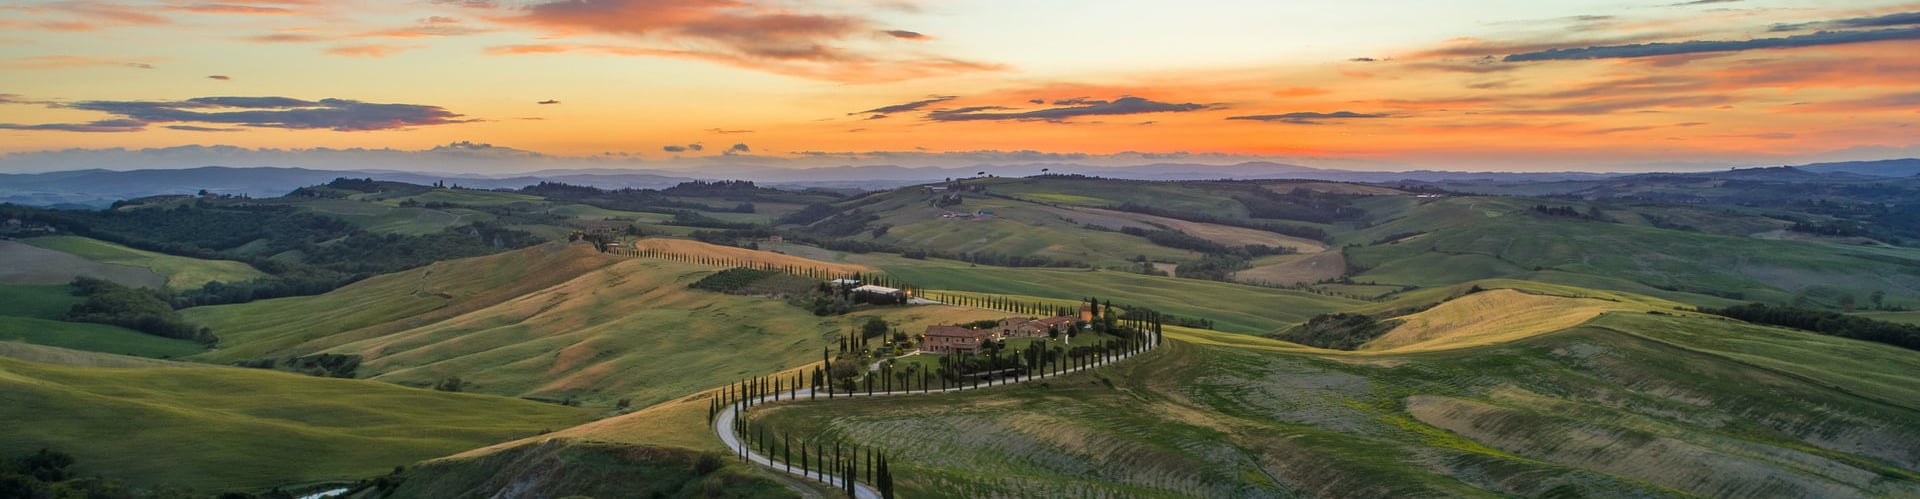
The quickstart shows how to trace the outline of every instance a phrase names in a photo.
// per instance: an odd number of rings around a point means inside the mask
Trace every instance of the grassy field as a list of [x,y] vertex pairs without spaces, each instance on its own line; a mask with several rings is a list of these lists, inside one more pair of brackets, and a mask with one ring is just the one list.
[[111,325],[82,323],[14,316],[0,316],[0,341],[12,341],[89,351],[157,358],[181,358],[204,352],[206,347],[192,341],[154,336]]
[[[324,295],[187,310],[188,317],[221,333],[222,348],[198,357],[216,362],[323,352],[361,355],[361,376],[419,386],[457,375],[478,392],[556,400],[575,398],[590,405],[609,406],[621,398],[642,407],[734,381],[811,362],[842,333],[872,315],[911,331],[930,325],[1003,317],[1001,313],[942,306],[894,307],[860,311],[846,316],[820,317],[779,299],[721,294],[686,287],[719,268],[655,259],[613,257],[592,251],[590,247],[556,244],[474,259],[445,262],[421,269],[374,278]],[[752,256],[771,259],[792,258],[760,251]]]
[[1279,255],[1258,258],[1249,263],[1249,268],[1233,273],[1232,279],[1238,282],[1266,285],[1292,285],[1302,283],[1315,283],[1340,277],[1346,273],[1346,268],[1343,254],[1337,250],[1311,254]]
[[71,254],[97,262],[145,268],[166,277],[166,287],[174,289],[194,289],[212,281],[229,282],[240,282],[268,276],[246,263],[221,260],[207,260],[169,255],[131,248],[116,244],[77,236],[47,236],[23,240],[27,244]]
[[1911,324],[1920,325],[1920,311],[1906,311],[1902,312],[1862,312],[1855,314],[1879,320]]
[[[1802,296],[1815,305],[1833,306],[1845,294],[1862,301],[1872,291],[1883,291],[1889,296],[1920,297],[1920,250],[1836,244],[1824,242],[1770,240],[1663,229],[1533,213],[1529,199],[1462,197],[1407,208],[1390,222],[1340,236],[1342,242],[1362,244],[1396,233],[1427,232],[1422,236],[1391,244],[1367,245],[1346,250],[1351,264],[1367,270],[1354,277],[1355,281],[1431,286],[1495,277],[1521,277],[1540,270],[1599,277],[1587,285],[1606,286],[1606,280],[1627,281],[1638,287],[1653,287],[1694,296],[1713,294],[1740,300],[1788,303]],[[1711,300],[1687,300],[1698,305]]]
[[1009,268],[985,266],[971,267],[961,263],[935,260],[924,261],[871,257],[853,261],[872,261],[888,273],[925,288],[966,291],[1072,300],[1095,297],[1121,304],[1136,304],[1151,307],[1163,312],[1187,317],[1212,319],[1220,329],[1234,332],[1264,334],[1307,320],[1312,316],[1358,305],[1359,301],[1295,291],[1200,280],[1157,277],[1123,272],[1070,269]]
[[[1149,227],[1129,217],[1119,217],[1050,206],[1015,199],[968,197],[963,204],[941,208],[929,204],[937,195],[911,189],[877,194],[880,200],[862,207],[862,211],[878,215],[879,219],[867,225],[889,227],[883,236],[861,235],[866,238],[905,247],[916,247],[950,253],[963,252],[1050,258],[1055,260],[1083,262],[1099,266],[1125,265],[1129,259],[1142,255],[1155,260],[1186,260],[1199,257],[1197,253],[1155,245],[1143,238],[1114,232],[1123,227]],[[941,218],[948,211],[970,213],[990,210],[991,216],[971,219]],[[1106,230],[1089,229],[1088,224],[1103,226]]]
[[1361,348],[1368,350],[1410,351],[1453,349],[1504,343],[1570,328],[1593,319],[1604,312],[1635,309],[1627,305],[1612,301],[1531,294],[1509,289],[1497,289],[1467,295],[1414,314],[1397,317],[1401,324]]
[[[766,405],[752,411],[753,419],[810,442],[843,441],[888,451],[903,497],[1049,496],[1204,497],[1903,497],[1920,493],[1920,398],[1911,390],[1882,390],[1888,382],[1920,387],[1920,353],[1867,343],[1768,328],[1726,328],[1722,321],[1616,311],[1575,329],[1467,349],[1386,355],[1334,354],[1250,336],[1180,330],[1168,346],[1133,361],[1058,380],[954,395]],[[1786,370],[1804,358],[1819,358],[1823,367]]]
[[83,300],[72,295],[68,285],[0,285],[0,341],[13,341],[81,350],[160,358],[182,357],[202,352],[206,348],[195,342],[149,335],[120,327],[100,324],[67,322],[59,320],[74,305]]
[[447,393],[400,387],[378,382],[317,378],[270,371],[217,367],[117,368],[66,367],[0,358],[0,421],[0,449],[52,448],[77,456],[81,473],[96,473],[141,485],[176,485],[204,490],[247,489],[326,480],[354,480],[384,473],[399,465],[588,421],[588,410],[483,395]]

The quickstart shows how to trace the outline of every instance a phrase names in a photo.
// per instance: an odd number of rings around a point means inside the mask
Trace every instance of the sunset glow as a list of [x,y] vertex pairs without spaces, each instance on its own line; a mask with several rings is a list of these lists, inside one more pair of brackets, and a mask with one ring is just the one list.
[[1870,159],[1920,154],[1920,4],[1897,2],[1694,1],[1452,2],[1166,2],[613,0],[601,1],[418,0],[406,2],[275,0],[105,2],[66,0],[14,2],[0,8],[0,154],[79,148],[148,148],[214,144],[254,148],[388,148],[417,151],[462,140],[562,156],[608,155],[657,162],[726,156],[867,162],[871,152],[1186,153],[1238,158],[1268,157],[1310,164],[1517,170],[1629,169],[1638,164],[1778,164],[1805,159]]

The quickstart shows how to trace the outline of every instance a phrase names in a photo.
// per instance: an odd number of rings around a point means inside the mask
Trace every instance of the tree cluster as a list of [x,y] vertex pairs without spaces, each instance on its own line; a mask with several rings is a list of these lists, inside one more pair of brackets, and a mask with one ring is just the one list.
[[217,340],[209,329],[195,326],[184,319],[173,309],[166,292],[125,286],[110,281],[78,276],[72,283],[73,293],[87,299],[73,306],[64,317],[67,321],[109,324],[157,336],[190,340],[213,345]]
[[1794,328],[1834,336],[1882,343],[1909,349],[1920,350],[1920,326],[1897,323],[1826,311],[1752,303],[1720,309],[1702,308],[1701,312],[1733,318],[1748,322]]
[[1345,313],[1317,315],[1305,323],[1272,336],[1277,339],[1316,347],[1341,350],[1355,350],[1362,345],[1388,332],[1398,325],[1398,321],[1378,321],[1369,315]]

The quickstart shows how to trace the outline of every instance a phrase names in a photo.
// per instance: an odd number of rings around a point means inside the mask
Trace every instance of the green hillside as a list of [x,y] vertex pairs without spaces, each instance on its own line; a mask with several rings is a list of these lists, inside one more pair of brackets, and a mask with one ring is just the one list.
[[1073,300],[1095,297],[1119,303],[1144,305],[1163,312],[1187,317],[1211,319],[1222,330],[1245,333],[1264,334],[1318,315],[1365,303],[1354,300],[1296,291],[1201,280],[1160,277],[1118,271],[1073,269],[1015,268],[980,266],[938,260],[876,259],[872,260],[887,273],[924,288],[969,291]]
[[183,357],[205,351],[204,346],[192,341],[151,335],[111,325],[70,322],[60,320],[72,306],[84,300],[72,295],[69,285],[0,285],[0,341],[12,341],[89,351],[161,358]]
[[52,448],[75,455],[82,473],[104,475],[138,485],[174,485],[206,490],[263,488],[290,483],[357,479],[385,473],[395,466],[587,421],[587,410],[483,395],[435,392],[376,382],[319,378],[260,370],[216,367],[119,368],[66,367],[0,358],[0,421],[0,449]]
[[1707,319],[1616,312],[1563,332],[1478,348],[1395,355],[1338,355],[1240,335],[1230,347],[1213,341],[1221,335],[1190,335],[1136,361],[1035,385],[935,397],[773,404],[756,410],[755,420],[814,441],[838,439],[889,451],[902,494],[914,497],[1105,495],[1136,497],[1330,496],[1335,497],[1899,497],[1920,494],[1920,392],[1920,353],[1873,344]]
[[553,400],[575,399],[606,407],[623,398],[640,407],[716,386],[818,360],[821,349],[867,316],[878,316],[910,331],[933,325],[1002,317],[1001,313],[942,306],[895,307],[822,318],[783,300],[691,290],[686,286],[721,268],[663,260],[607,256],[587,246],[558,243],[486,257],[445,262],[416,270],[376,277],[324,295],[185,310],[188,319],[213,328],[221,338],[221,347],[196,358],[216,362],[325,353],[361,355],[360,377],[419,386],[458,376],[472,391]]
[[1410,208],[1398,219],[1340,237],[1345,241],[1372,241],[1395,233],[1423,232],[1420,236],[1385,244],[1372,244],[1346,249],[1349,266],[1363,270],[1352,277],[1355,281],[1422,286],[1434,286],[1492,277],[1521,277],[1537,271],[1552,271],[1627,280],[1646,286],[1696,295],[1713,295],[1740,300],[1786,303],[1796,301],[1832,307],[1848,295],[1861,304],[1874,291],[1901,297],[1920,296],[1920,249],[1872,247],[1811,241],[1772,240],[1665,229],[1535,213],[1531,200],[1464,196]]
[[99,262],[146,268],[166,277],[166,287],[174,289],[187,289],[198,288],[211,281],[238,282],[259,278],[268,275],[245,263],[233,261],[200,259],[176,256],[131,248],[122,245],[76,236],[48,236],[22,240],[27,244],[68,253]]

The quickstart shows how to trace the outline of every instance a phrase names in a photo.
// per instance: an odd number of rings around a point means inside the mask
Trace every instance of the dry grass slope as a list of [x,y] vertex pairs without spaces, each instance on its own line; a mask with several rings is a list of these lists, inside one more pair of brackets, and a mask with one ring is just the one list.
[[1507,342],[1566,329],[1588,321],[1604,312],[1630,309],[1626,305],[1601,300],[1530,294],[1510,289],[1496,289],[1472,294],[1449,301],[1425,311],[1397,318],[1405,322],[1362,347],[1369,350],[1421,351],[1472,347]]

